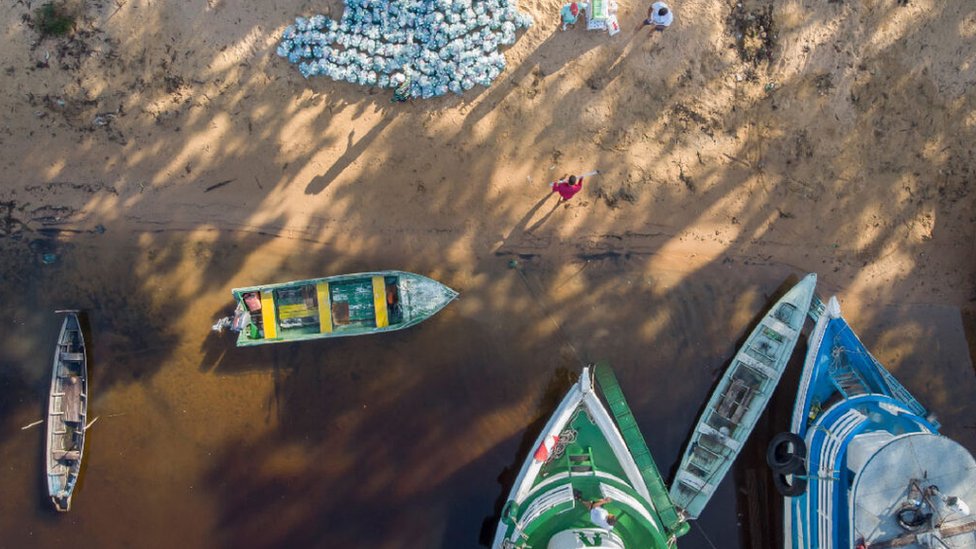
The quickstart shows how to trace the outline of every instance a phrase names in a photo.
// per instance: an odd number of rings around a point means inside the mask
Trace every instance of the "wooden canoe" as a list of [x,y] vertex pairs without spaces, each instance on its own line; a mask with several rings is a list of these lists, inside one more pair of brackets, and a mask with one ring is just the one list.
[[234,319],[229,323],[232,329],[238,332],[237,345],[241,346],[380,333],[400,330],[417,324],[437,313],[458,295],[454,290],[427,277],[400,271],[377,271],[233,289],[232,293],[237,303]]
[[88,399],[87,378],[87,359],[84,339],[77,314],[70,312],[64,319],[54,354],[51,386],[49,398],[45,460],[45,471],[49,495],[57,511],[66,512],[70,510],[72,496],[81,468],[84,446]]
[[728,471],[766,406],[788,362],[798,340],[812,300],[816,283],[816,274],[810,273],[790,290],[770,309],[740,348],[717,386],[695,428],[670,491],[672,500],[691,519],[696,519]]

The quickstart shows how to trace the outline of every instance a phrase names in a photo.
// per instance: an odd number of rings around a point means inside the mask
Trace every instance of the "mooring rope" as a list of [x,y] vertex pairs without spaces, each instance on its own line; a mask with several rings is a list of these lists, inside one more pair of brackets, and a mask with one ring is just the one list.
[[705,540],[712,549],[717,549],[716,545],[712,542],[703,529],[696,521],[692,521],[692,524],[697,527],[699,531]]

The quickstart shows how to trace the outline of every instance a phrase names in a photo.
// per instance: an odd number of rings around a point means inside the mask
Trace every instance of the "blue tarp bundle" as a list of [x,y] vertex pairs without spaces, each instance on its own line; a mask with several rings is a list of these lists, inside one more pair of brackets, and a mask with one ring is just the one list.
[[512,0],[409,0],[397,2],[382,0],[347,0],[345,10],[339,22],[322,15],[296,18],[295,24],[285,28],[277,53],[297,65],[303,76],[323,75],[333,79],[367,86],[396,87],[400,80],[408,81],[410,97],[429,98],[452,92],[459,94],[477,85],[488,86],[506,67],[505,57],[498,51],[499,46],[513,44],[518,30],[532,25],[532,18],[516,9]]

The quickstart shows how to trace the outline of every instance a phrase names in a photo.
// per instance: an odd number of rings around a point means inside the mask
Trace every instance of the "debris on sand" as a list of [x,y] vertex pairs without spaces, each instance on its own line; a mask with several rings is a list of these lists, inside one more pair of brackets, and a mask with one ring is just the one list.
[[35,28],[40,32],[42,36],[67,36],[75,30],[75,24],[76,14],[63,2],[48,2],[43,4],[35,10],[33,19],[31,21]]
[[735,40],[735,44],[740,57],[743,61],[755,64],[771,60],[778,36],[774,24],[772,4],[761,5],[753,7],[747,6],[748,2],[740,1],[733,3],[731,12],[727,19],[727,24]]

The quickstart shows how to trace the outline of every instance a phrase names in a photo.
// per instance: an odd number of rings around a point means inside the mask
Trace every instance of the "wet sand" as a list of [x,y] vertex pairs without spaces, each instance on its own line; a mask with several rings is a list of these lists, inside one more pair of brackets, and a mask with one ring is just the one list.
[[[7,496],[0,505],[1,547],[53,546],[66,541],[65,525],[87,545],[222,547],[241,546],[475,547],[486,542],[513,477],[533,438],[585,361],[611,360],[660,467],[670,478],[690,430],[715,381],[758,316],[798,275],[789,265],[714,267],[696,271],[646,271],[647,256],[568,259],[557,264],[540,258],[518,259],[519,271],[509,268],[510,255],[492,255],[473,265],[426,265],[403,254],[384,259],[434,277],[462,292],[460,299],[420,326],[389,335],[236,349],[231,337],[209,333],[210,322],[229,309],[229,287],[258,281],[238,269],[235,246],[227,250],[175,236],[166,246],[175,257],[86,238],[61,249],[58,263],[33,267],[26,285],[2,296],[13,312],[11,330],[4,334],[5,363],[0,482]],[[845,300],[849,320],[875,354],[944,422],[946,434],[975,449],[976,435],[969,414],[976,383],[958,309],[876,302],[867,309]],[[85,469],[69,515],[55,515],[44,496],[41,465],[43,431],[17,429],[42,415],[50,355],[59,320],[49,312],[60,305],[84,308],[92,352],[90,415],[101,417],[89,433]],[[756,513],[775,512],[779,499],[770,489],[762,457],[769,434],[786,427],[801,360],[799,354],[740,462],[681,547],[733,547],[763,547],[778,532]],[[284,281],[319,270],[364,268],[344,257],[291,255],[291,244],[267,239],[261,249],[280,266],[271,278]],[[203,257],[213,278],[226,280],[227,288],[200,289],[196,278]],[[158,269],[169,263],[169,276],[146,285],[131,273]],[[384,261],[367,255],[362,264]]]

